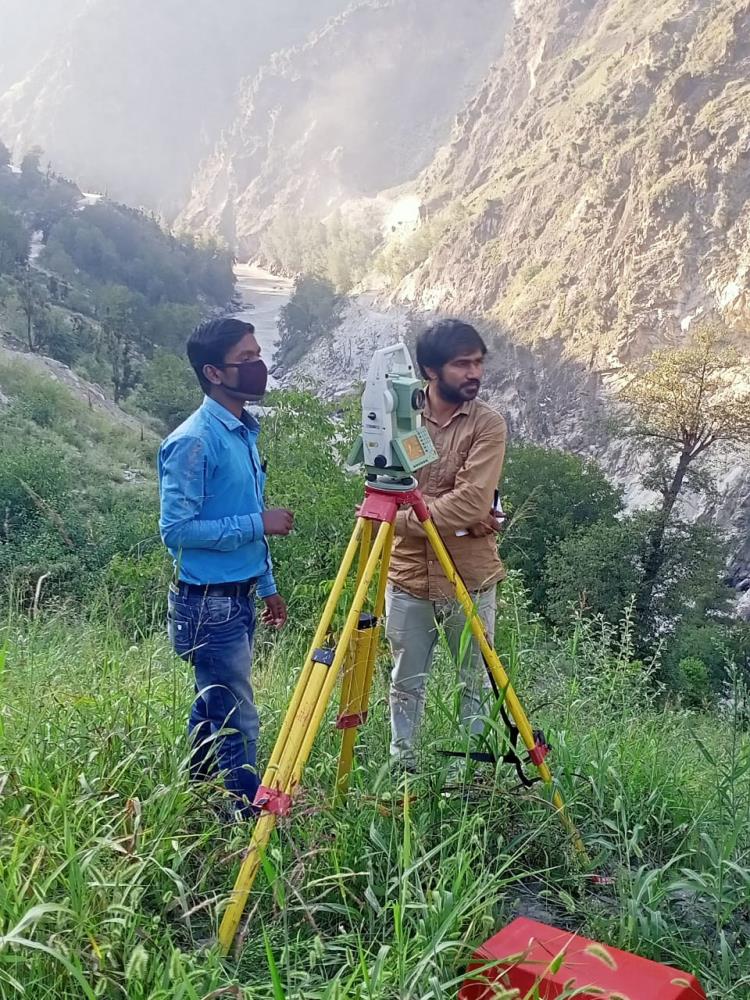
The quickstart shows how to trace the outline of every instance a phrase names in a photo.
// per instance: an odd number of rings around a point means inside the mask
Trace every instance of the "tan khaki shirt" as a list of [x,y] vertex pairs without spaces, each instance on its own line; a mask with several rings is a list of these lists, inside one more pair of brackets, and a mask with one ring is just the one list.
[[[456,531],[468,528],[488,518],[501,475],[507,438],[507,429],[505,419],[482,401],[474,400],[463,404],[443,427],[432,416],[428,397],[424,414],[426,427],[438,453],[438,460],[418,471],[415,477],[429,507],[433,520],[469,591],[486,589],[505,577],[505,571],[498,554],[496,534],[480,537],[456,536]],[[413,511],[404,509],[398,515],[389,579],[392,584],[416,597],[436,601],[455,596]]]

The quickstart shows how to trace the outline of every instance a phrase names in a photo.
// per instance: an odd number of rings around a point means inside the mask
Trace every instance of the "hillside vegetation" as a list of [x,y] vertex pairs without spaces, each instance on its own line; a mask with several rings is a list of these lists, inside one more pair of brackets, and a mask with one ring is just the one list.
[[[612,533],[621,500],[596,468],[559,453],[516,444],[510,453],[505,494],[513,519],[503,544],[513,572],[503,588],[496,643],[536,724],[544,727],[553,749],[552,766],[598,871],[613,881],[596,889],[571,855],[564,833],[541,791],[518,792],[512,770],[478,768],[444,796],[445,764],[435,750],[457,745],[456,705],[444,695],[456,682],[442,649],[430,692],[422,749],[424,769],[406,809],[398,805],[387,772],[386,651],[380,658],[371,718],[364,729],[352,795],[344,808],[329,806],[338,743],[335,729],[324,725],[291,820],[281,826],[258,881],[238,954],[225,964],[207,951],[250,832],[219,825],[220,784],[192,787],[186,781],[184,721],[193,688],[188,669],[169,650],[162,623],[169,566],[158,540],[152,463],[156,439],[116,424],[21,364],[0,369],[4,398],[0,503],[6,512],[2,539],[4,616],[0,632],[0,684],[2,688],[0,836],[4,888],[0,894],[0,996],[164,998],[268,997],[311,998],[436,998],[456,993],[472,948],[520,912],[697,972],[712,998],[743,998],[749,989],[750,771],[748,651],[740,632],[722,644],[713,636],[701,648],[692,637],[644,659],[637,654],[626,586],[609,591],[606,614],[565,604],[555,566],[581,531]],[[298,510],[295,534],[274,544],[280,587],[290,600],[292,622],[283,636],[259,631],[254,682],[263,717],[263,754],[267,755],[351,526],[362,483],[340,467],[358,416],[356,405],[330,406],[300,392],[272,396],[262,440],[269,467],[269,500]],[[569,565],[579,583],[596,563]],[[502,726],[489,741],[502,747]],[[678,588],[682,605],[695,599]]]
[[163,367],[162,353],[175,353],[184,359],[183,346],[192,327],[202,318],[227,306],[233,296],[234,284],[230,254],[216,244],[175,236],[162,228],[155,218],[98,197],[84,196],[73,182],[41,169],[41,151],[32,150],[24,157],[19,172],[11,168],[8,150],[0,142],[0,332],[28,350],[51,355],[108,389],[117,403],[127,398],[142,381],[149,381],[150,366]]

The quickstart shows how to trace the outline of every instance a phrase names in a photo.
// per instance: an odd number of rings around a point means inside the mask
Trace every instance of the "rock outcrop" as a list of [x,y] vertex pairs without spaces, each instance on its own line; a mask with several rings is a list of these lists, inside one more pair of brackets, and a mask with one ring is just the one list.
[[520,0],[517,20],[502,58],[460,116],[451,139],[417,185],[427,217],[448,214],[453,218],[420,268],[403,282],[398,296],[430,309],[472,312],[488,316],[522,342],[559,339],[566,353],[600,368],[629,361],[656,346],[680,341],[697,315],[717,309],[747,345],[750,314],[750,5],[746,0],[658,0],[645,6],[640,0]]

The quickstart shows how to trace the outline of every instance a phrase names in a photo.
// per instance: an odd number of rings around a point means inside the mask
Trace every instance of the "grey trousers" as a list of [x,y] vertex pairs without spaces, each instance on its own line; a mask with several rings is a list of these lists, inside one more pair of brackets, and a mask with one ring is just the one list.
[[[390,643],[393,659],[390,693],[391,737],[390,754],[410,767],[416,764],[414,744],[424,706],[426,685],[439,635],[439,628],[443,629],[453,660],[459,667],[461,694],[461,722],[471,733],[482,733],[487,712],[486,698],[491,688],[478,645],[471,637],[463,639],[467,618],[456,600],[435,603],[417,598],[389,584],[386,597],[386,634]],[[496,612],[496,586],[472,595],[476,610],[491,641],[494,637]]]

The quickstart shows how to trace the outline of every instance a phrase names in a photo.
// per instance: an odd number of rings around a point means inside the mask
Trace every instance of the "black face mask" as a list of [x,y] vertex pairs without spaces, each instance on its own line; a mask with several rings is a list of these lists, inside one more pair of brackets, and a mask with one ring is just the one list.
[[229,394],[244,401],[260,399],[265,393],[267,384],[268,370],[263,360],[250,361],[234,364],[224,364],[218,367],[223,369],[234,368],[238,374],[236,386],[229,386],[222,382],[222,388]]

